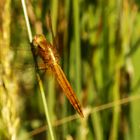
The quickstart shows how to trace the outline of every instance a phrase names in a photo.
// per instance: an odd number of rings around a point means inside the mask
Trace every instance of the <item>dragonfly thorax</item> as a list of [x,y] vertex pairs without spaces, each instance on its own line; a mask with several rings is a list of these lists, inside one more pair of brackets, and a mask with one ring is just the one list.
[[42,47],[40,47],[38,48],[38,52],[39,56],[43,59],[44,63],[47,63],[45,64],[51,65],[55,63],[58,63],[58,59],[57,55],[56,50],[54,50],[53,46],[49,43],[46,45],[48,46],[44,48],[46,49],[42,49]]
[[48,42],[47,41],[44,35],[36,35],[33,40],[33,43],[35,47],[36,45],[38,55],[43,59],[44,63],[47,63],[45,64],[51,65],[55,63],[58,63],[58,54],[54,46],[53,46]]

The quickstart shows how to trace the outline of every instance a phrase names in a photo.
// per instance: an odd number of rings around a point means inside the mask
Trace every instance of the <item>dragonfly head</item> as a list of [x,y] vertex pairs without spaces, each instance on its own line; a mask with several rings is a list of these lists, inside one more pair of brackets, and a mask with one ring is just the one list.
[[[34,47],[36,47],[34,48],[40,47],[44,50],[44,47],[41,45],[45,40],[46,42],[46,40],[45,36],[41,34],[36,34],[38,35],[35,35],[32,42]],[[43,48],[42,48],[42,47],[43,47]]]

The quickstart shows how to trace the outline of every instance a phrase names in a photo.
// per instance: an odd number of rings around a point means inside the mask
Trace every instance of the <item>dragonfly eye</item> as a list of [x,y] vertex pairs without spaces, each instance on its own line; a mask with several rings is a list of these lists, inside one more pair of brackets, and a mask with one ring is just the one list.
[[33,44],[36,46],[42,42],[44,40],[46,40],[44,35],[40,34],[36,35],[35,35],[33,39]]

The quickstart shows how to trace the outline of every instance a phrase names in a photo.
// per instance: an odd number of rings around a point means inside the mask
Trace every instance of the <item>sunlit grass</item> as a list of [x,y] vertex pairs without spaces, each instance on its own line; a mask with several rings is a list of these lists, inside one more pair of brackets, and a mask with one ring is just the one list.
[[[59,44],[60,64],[78,97],[83,106],[85,118],[81,119],[76,115],[74,114],[75,112],[67,100],[56,82],[54,77],[47,74],[43,76],[43,72],[40,72],[43,83],[43,87],[46,94],[46,99],[48,104],[48,108],[50,116],[50,122],[53,122],[54,130],[54,134],[58,140],[61,139],[78,139],[82,140],[91,139],[103,140],[107,139],[133,139],[137,140],[140,138],[139,133],[138,124],[140,123],[139,118],[139,102],[134,102],[133,97],[134,94],[139,94],[139,81],[140,77],[139,70],[139,58],[140,54],[139,50],[140,22],[140,15],[138,10],[139,6],[138,4],[128,0],[122,1],[110,1],[97,0],[96,2],[92,1],[83,1],[58,0],[48,1],[41,0],[39,1],[31,1],[27,2],[28,13],[33,33],[37,33],[43,31],[48,41],[52,43],[46,23],[46,16],[49,9],[51,12],[52,22],[54,31]],[[17,132],[19,129],[19,139],[22,139],[23,134],[25,135],[29,134],[31,139],[37,138],[41,139],[45,139],[46,135],[46,126],[42,131],[38,131],[38,127],[45,126],[46,122],[43,106],[43,102],[40,97],[37,82],[30,79],[29,77],[22,79],[24,74],[26,77],[26,63],[33,62],[26,51],[22,52],[15,51],[14,58],[15,57],[14,63],[20,62],[24,69],[22,72],[18,70],[11,75],[18,78],[18,80],[7,77],[6,81],[14,83],[20,89],[16,94],[8,94],[6,93],[4,88],[5,82],[0,85],[1,92],[0,96],[6,98],[1,104],[1,110],[8,107],[8,111],[12,114],[16,111],[16,104],[14,104],[18,92],[24,104],[18,100],[23,107],[23,109],[20,113],[22,120],[19,128],[19,116],[13,115],[14,120],[17,125],[13,134],[15,137]],[[10,3],[7,9],[8,15],[4,11],[5,15],[2,21],[3,26],[0,42],[7,42],[8,49],[0,44],[0,53],[10,52],[10,48],[14,46],[13,50],[28,46],[32,39],[28,39],[27,29],[21,8],[21,3],[14,1],[10,11]],[[1,133],[0,139],[3,139],[5,134],[10,134],[11,127],[5,125],[3,131]],[[0,62],[2,66],[9,63],[7,55],[0,55]],[[5,30],[8,37],[6,41],[2,39],[5,34]],[[37,120],[38,124],[35,128],[32,124]],[[9,22],[11,15],[12,13],[11,25]],[[13,93],[11,88],[7,90]],[[10,0],[5,0],[8,4]],[[9,107],[9,102],[13,101]],[[35,131],[40,133],[30,133]],[[47,132],[48,140],[50,137]],[[140,99],[137,96],[137,101]],[[13,68],[8,67],[9,70]],[[23,54],[26,58],[22,57]],[[7,69],[5,66],[4,71]],[[2,72],[1,75],[4,76]],[[1,120],[3,119],[1,115]]]

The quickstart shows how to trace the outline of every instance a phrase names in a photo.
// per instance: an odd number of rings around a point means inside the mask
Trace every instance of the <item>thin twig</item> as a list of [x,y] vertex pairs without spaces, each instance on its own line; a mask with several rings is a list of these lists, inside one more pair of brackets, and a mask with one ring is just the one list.
[[51,123],[48,110],[47,102],[46,102],[44,90],[42,81],[39,74],[38,69],[37,60],[36,58],[34,49],[32,45],[32,34],[29,21],[27,13],[26,5],[24,0],[21,0],[24,14],[25,19],[28,33],[29,40],[31,45],[31,49],[35,65],[36,71],[37,80],[39,84],[39,88],[41,93],[43,103],[45,111],[46,118],[48,125],[48,126],[50,133],[51,140],[54,140],[54,136]]
[[27,13],[26,5],[24,0],[21,0],[22,4],[22,6],[23,10],[26,23],[28,34],[29,40],[31,44],[32,42],[32,37],[33,39],[32,34],[29,21]]
[[[102,111],[108,109],[109,109],[118,105],[122,105],[127,103],[135,101],[140,99],[140,95],[134,95],[136,96],[127,97],[129,98],[124,98],[120,100],[115,101],[105,104],[95,107],[88,112],[90,114],[92,114],[96,112]],[[56,127],[64,124],[77,119],[81,119],[80,118],[77,114],[75,114],[64,118],[60,120],[55,121],[52,125],[54,127]],[[28,136],[31,137],[40,133],[48,129],[48,126],[46,125],[47,126],[43,126],[30,132],[29,132]]]

